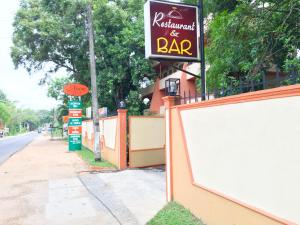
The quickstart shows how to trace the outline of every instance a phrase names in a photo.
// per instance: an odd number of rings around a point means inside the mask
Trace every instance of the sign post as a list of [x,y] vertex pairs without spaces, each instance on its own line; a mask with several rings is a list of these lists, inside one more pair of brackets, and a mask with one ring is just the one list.
[[[81,136],[82,130],[82,104],[81,100],[69,100],[68,103],[69,114],[68,117],[68,133],[69,151],[72,151],[81,150],[82,146],[82,134]],[[87,94],[89,91],[88,87],[84,85],[75,83],[71,83],[64,86],[64,93],[71,96],[76,96],[78,97]]]
[[69,112],[68,129],[69,151],[72,151],[81,150],[82,146],[82,139],[81,135],[82,127],[82,102],[80,101],[70,101],[68,102]]

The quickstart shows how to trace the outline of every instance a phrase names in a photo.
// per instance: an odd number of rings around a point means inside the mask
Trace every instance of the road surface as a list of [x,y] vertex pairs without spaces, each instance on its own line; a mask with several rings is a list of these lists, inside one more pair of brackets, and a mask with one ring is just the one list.
[[38,136],[37,132],[32,132],[27,134],[14,137],[7,139],[0,139],[0,165],[5,161],[12,155],[18,151],[22,149],[33,140]]

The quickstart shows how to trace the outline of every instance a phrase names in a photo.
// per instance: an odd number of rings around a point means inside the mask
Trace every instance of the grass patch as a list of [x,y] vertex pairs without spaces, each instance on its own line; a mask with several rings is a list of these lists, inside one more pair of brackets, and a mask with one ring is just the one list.
[[82,146],[82,150],[78,151],[76,151],[79,156],[91,166],[94,166],[106,168],[114,168],[116,167],[112,164],[104,160],[99,161],[95,161],[94,157],[94,153],[88,149],[86,147]]
[[203,224],[200,219],[196,218],[191,212],[182,206],[175,202],[170,202],[172,203],[167,204],[164,208],[157,213],[154,218],[153,218],[146,224],[149,225],[203,225]]

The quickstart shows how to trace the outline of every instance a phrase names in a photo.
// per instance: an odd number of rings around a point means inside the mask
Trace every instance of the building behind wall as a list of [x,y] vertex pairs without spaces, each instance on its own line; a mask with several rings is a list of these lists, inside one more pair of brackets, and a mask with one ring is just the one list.
[[180,95],[182,95],[190,93],[194,93],[196,90],[196,81],[195,77],[179,70],[173,67],[174,66],[179,68],[190,72],[194,74],[200,74],[200,63],[180,63],[162,62],[154,64],[154,69],[158,75],[154,83],[146,87],[141,90],[142,97],[145,99],[147,98],[150,100],[150,104],[149,113],[153,114],[157,114],[164,115],[164,106],[162,98],[166,96],[165,84],[166,80],[172,78],[176,78],[180,79]]

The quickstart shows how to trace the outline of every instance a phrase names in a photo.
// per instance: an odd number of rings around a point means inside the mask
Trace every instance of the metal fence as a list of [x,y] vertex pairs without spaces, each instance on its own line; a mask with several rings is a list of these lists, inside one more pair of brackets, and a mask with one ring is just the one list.
[[[274,79],[270,79],[270,78],[264,75],[260,76],[261,77],[256,77],[250,80],[241,80],[235,83],[231,83],[225,86],[225,85],[221,88],[207,89],[206,96],[206,100],[216,99],[217,98],[235,95],[262,90],[268,89],[300,83],[300,74],[295,73],[290,75],[280,76],[277,72]],[[176,104],[180,105],[181,104],[187,104],[201,101],[201,93],[197,92],[192,93],[191,91],[185,92],[185,91],[178,96]]]

